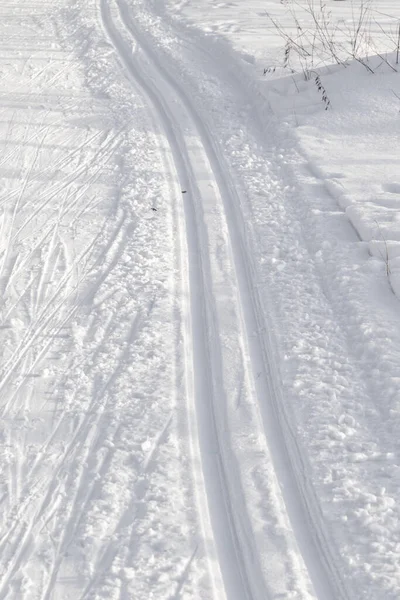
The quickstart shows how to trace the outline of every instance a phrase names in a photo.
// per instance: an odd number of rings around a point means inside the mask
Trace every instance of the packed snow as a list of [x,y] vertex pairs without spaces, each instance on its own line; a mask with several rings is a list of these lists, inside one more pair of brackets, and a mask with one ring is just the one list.
[[217,0],[34,0],[27,5],[7,1],[0,6],[0,75],[1,291],[0,600],[398,600],[400,593],[400,374],[400,172],[400,8],[395,0],[256,0],[224,2]]

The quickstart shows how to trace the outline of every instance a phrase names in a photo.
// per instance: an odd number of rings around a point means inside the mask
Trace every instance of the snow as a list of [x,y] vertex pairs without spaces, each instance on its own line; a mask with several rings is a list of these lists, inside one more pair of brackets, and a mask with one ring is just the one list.
[[15,600],[218,600],[355,600],[398,600],[400,587],[399,427],[400,291],[400,180],[398,175],[400,88],[396,50],[399,10],[394,0],[370,0],[359,35],[357,61],[349,55],[349,40],[355,33],[360,2],[328,0],[319,17],[332,28],[340,65],[317,38],[310,58],[291,53],[288,65],[283,64],[286,40],[271,20],[310,47],[311,16],[305,1],[133,0],[58,0],[50,4],[34,0],[29,6],[7,2],[0,7],[1,56],[0,135],[0,256],[2,375],[0,381],[0,599]]

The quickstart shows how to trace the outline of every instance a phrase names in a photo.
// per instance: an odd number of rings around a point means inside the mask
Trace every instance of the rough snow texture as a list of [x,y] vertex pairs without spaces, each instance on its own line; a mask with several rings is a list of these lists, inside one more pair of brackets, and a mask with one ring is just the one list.
[[[398,600],[400,590],[399,426],[400,422],[399,229],[396,216],[400,194],[397,170],[400,85],[397,72],[379,58],[370,58],[375,75],[358,62],[342,67],[316,65],[332,106],[326,111],[313,77],[287,76],[281,61],[285,45],[264,12],[268,11],[289,29],[293,26],[290,1],[254,0],[244,3],[189,0],[60,0],[56,3],[4,4],[0,7],[1,92],[1,172],[0,337],[2,345],[0,483],[0,599],[15,600],[176,600],[260,600],[282,598],[293,600]],[[373,18],[383,27],[392,27],[398,11],[394,1],[383,0]],[[331,1],[332,17],[352,27],[351,3]],[[392,50],[380,27],[373,25],[375,53]],[[383,55],[394,66],[397,55]]]

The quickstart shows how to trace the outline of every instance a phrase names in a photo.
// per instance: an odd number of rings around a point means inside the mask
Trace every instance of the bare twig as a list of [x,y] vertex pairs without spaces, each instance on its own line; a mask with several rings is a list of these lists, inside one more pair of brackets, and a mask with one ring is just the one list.
[[398,30],[397,42],[396,57],[396,64],[399,64],[400,45],[400,23],[399,21]]
[[384,236],[383,235],[379,222],[375,219],[376,225],[377,223],[378,230],[382,239],[384,243],[385,249],[385,255],[384,255],[379,251],[383,260],[384,260],[386,269],[386,274],[389,278],[390,273],[391,274],[389,252],[387,242]]

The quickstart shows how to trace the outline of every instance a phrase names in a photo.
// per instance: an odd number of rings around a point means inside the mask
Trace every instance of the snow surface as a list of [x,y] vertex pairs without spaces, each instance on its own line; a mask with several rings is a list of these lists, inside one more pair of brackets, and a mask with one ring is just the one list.
[[[354,30],[360,2],[326,0],[344,65],[335,65],[319,47],[310,65],[291,57],[290,65],[283,66],[285,42],[271,20],[297,36],[293,16],[298,14],[303,30],[313,27],[304,1],[252,0],[244,2],[209,0],[33,0],[30,4],[6,2],[0,6],[1,143],[0,332],[2,348],[0,478],[0,600],[357,600],[398,600],[400,592],[400,398],[399,391],[400,331],[399,125],[400,83],[394,43],[400,12],[394,0],[371,0],[360,51],[364,63],[348,59],[348,37]],[[330,103],[328,110],[314,79],[319,76]]]

